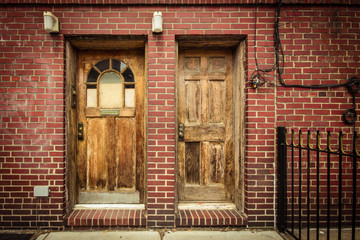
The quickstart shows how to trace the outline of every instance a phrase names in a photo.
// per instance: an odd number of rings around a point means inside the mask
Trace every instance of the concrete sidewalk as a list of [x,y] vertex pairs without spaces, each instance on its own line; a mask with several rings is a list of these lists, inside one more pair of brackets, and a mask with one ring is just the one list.
[[103,239],[110,240],[179,240],[241,240],[284,240],[276,231],[248,231],[250,230],[242,231],[198,231],[194,230],[190,231],[169,231],[165,232],[161,231],[94,231],[89,231],[76,232],[76,231],[68,232],[70,231],[53,232],[42,234],[35,239],[38,240],[99,240]]

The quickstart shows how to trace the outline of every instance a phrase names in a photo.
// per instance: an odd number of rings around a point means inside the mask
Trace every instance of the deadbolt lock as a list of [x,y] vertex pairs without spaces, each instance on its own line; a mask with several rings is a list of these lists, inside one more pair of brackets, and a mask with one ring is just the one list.
[[78,140],[83,140],[84,138],[84,128],[83,123],[78,123]]

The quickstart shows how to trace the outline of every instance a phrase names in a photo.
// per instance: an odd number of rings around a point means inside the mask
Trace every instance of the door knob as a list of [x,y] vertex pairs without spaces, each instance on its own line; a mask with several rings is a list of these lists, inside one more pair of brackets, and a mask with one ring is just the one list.
[[178,131],[179,141],[184,141],[184,124],[182,123],[181,122],[178,126]]

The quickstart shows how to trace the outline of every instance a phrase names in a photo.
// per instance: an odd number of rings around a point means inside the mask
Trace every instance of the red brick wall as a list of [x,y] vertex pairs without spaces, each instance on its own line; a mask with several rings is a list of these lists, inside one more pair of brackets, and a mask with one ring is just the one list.
[[[255,69],[254,52],[254,5],[248,5],[162,5],[158,6],[136,5],[56,5],[2,5],[0,13],[0,72],[1,84],[0,115],[1,119],[0,146],[0,227],[10,228],[46,226],[55,228],[61,226],[65,201],[64,172],[65,161],[64,62],[64,35],[99,34],[134,35],[148,35],[148,124],[147,175],[148,227],[174,227],[175,179],[175,35],[239,34],[247,36],[247,76]],[[249,226],[274,226],[275,190],[275,154],[276,126],[339,128],[349,129],[341,122],[341,113],[350,106],[351,100],[348,93],[343,89],[307,90],[267,86],[254,90],[246,86],[246,131],[245,208],[248,215]],[[353,75],[359,76],[360,64],[358,56],[360,49],[359,29],[360,7],[318,6],[295,6],[284,6],[280,23],[281,34],[286,58],[286,68],[283,77],[286,83],[338,83]],[[260,65],[268,66],[274,62],[273,39],[275,8],[271,6],[263,6],[258,9],[257,40],[257,55]],[[43,11],[51,11],[60,19],[60,35],[48,35],[43,29]],[[151,19],[154,11],[162,11],[164,20],[164,33],[155,36],[151,32]],[[51,198],[40,203],[33,196],[33,186],[46,185],[51,187]]]
[[[332,6],[327,8],[317,7],[315,12],[313,7],[289,7],[283,12],[281,20],[282,24],[281,30],[286,61],[283,77],[288,84],[324,84],[345,83],[350,76],[359,76],[360,72],[359,44],[360,22],[360,11],[352,11],[352,8],[346,7]],[[343,86],[342,88],[326,89],[317,90],[296,89],[292,91],[282,88],[278,88],[277,95],[278,123],[286,126],[299,128],[308,127],[327,129],[328,128],[344,128],[345,126],[342,121],[342,113],[347,109],[352,107],[352,97]],[[357,109],[359,109],[360,100],[357,100]],[[358,122],[356,127],[360,126]]]
[[[2,227],[12,227],[61,226],[64,203],[64,129],[64,61],[63,36],[50,37],[41,30],[41,12],[35,11],[34,7],[18,7],[13,7],[2,7],[1,16],[0,58],[1,86],[0,114],[1,118],[0,151],[1,172],[0,183],[0,214]],[[33,197],[33,187],[42,185],[50,186],[52,197],[48,200],[39,201]]]
[[[286,58],[286,62],[283,77],[287,84],[332,84],[345,83],[350,76],[360,76],[359,42],[360,25],[360,10],[342,6],[319,7],[299,6],[289,7],[282,14],[281,36]],[[295,144],[299,144],[299,137],[297,133],[299,129],[305,130],[309,129],[313,132],[320,129],[320,143],[322,149],[326,149],[326,132],[331,130],[331,148],[336,151],[339,147],[338,132],[343,130],[344,136],[344,152],[351,154],[353,130],[359,131],[360,122],[358,117],[355,127],[343,124],[342,115],[346,109],[353,108],[353,100],[351,95],[345,87],[327,89],[315,89],[287,88],[279,87],[277,91],[277,125],[287,127],[295,130]],[[348,226],[351,222],[353,189],[352,184],[352,159],[348,157],[343,157],[342,172],[342,224]],[[335,227],[339,213],[337,209],[339,189],[339,156],[331,155],[331,214],[332,226]],[[327,220],[327,159],[325,153],[320,153],[320,160],[320,220],[320,224],[324,227]],[[315,227],[316,205],[316,160],[314,152],[310,162],[311,173],[310,202],[311,224]],[[292,176],[290,158],[288,158],[288,197],[292,196],[291,181],[294,181],[295,189],[294,197],[296,202],[295,215],[299,210],[298,202],[299,170],[298,150],[295,150],[294,180],[290,180]],[[303,224],[305,224],[307,210],[306,200],[307,185],[307,160],[304,154],[301,165],[302,171],[302,204]],[[290,215],[293,206],[291,197],[288,201],[288,212]],[[316,146],[316,136],[312,133],[311,140],[311,146]],[[356,109],[359,116],[359,92],[356,99]],[[302,144],[307,145],[306,131],[304,131]],[[291,156],[290,149],[287,156]],[[290,139],[290,132],[287,137]]]

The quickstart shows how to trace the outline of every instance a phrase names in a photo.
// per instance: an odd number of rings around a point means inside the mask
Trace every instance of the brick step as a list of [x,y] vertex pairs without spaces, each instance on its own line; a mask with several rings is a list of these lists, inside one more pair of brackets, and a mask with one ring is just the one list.
[[213,210],[215,209],[184,209],[179,211],[176,217],[176,225],[179,227],[196,227],[196,226],[200,227],[217,226],[221,227],[226,226],[243,226],[247,225],[247,218],[237,210],[233,209]]
[[65,226],[74,227],[111,227],[109,226],[117,227],[115,226],[124,227],[146,227],[146,221],[145,210],[141,209],[79,209],[73,211],[65,216],[64,220]]

